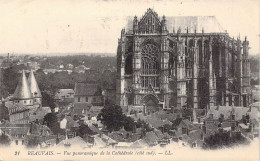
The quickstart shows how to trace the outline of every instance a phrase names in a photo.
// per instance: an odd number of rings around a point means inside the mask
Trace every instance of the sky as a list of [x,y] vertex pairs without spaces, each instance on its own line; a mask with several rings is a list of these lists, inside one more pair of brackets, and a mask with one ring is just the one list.
[[156,0],[127,0],[123,1],[111,0],[113,1],[105,0],[90,1],[86,0],[54,0],[0,0],[0,53],[29,54],[47,54],[49,55],[69,53],[109,53],[115,56],[120,33],[122,28],[126,27],[126,17],[135,15],[140,18],[145,13],[148,8],[151,8],[157,12],[159,16],[163,15],[168,16],[215,16],[223,28],[228,32],[231,37],[240,35],[242,40],[246,34],[250,45],[250,54],[253,55],[260,53],[260,0],[203,0],[170,0],[166,1]]

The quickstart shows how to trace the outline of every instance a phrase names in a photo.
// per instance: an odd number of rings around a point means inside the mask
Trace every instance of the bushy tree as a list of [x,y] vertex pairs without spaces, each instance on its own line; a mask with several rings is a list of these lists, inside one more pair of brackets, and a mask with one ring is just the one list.
[[220,132],[222,133],[217,133],[208,137],[209,138],[205,138],[204,144],[203,148],[206,149],[214,149],[226,147],[230,147],[237,144],[242,144],[242,143],[246,144],[249,143],[240,133],[232,134],[232,136],[227,132]]
[[36,136],[34,137],[30,137],[28,138],[28,142],[26,146],[29,148],[34,148],[38,146],[40,142],[38,138]]
[[81,124],[79,127],[78,131],[78,135],[82,137],[86,134],[91,135],[96,134],[87,126],[89,125]]
[[2,133],[0,136],[0,146],[9,146],[11,142],[11,141],[9,137],[9,136],[6,135]]
[[44,123],[48,124],[47,125],[51,130],[54,134],[62,133],[63,131],[64,130],[60,129],[60,125],[58,121],[57,115],[54,113],[49,113],[45,115],[44,118]]
[[123,114],[122,109],[121,107],[110,103],[107,103],[103,109],[102,109],[100,114],[99,114],[97,118],[106,126],[109,131],[113,131],[113,130],[117,131],[121,128],[123,127],[124,122],[124,118]]
[[101,111],[97,118],[107,127],[107,130],[112,131],[117,131],[121,128],[123,127],[128,131],[132,131],[134,127],[136,124],[132,118],[128,117],[127,116],[123,114],[122,109],[120,106],[113,104],[108,101],[105,106]]

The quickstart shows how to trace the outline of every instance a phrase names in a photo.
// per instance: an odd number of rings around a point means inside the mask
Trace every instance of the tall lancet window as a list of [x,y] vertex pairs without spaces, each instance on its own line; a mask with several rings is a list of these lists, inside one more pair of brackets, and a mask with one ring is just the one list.
[[199,57],[199,66],[202,66],[203,64],[203,59],[202,46],[202,42],[203,41],[199,40],[197,42],[198,51]]
[[158,58],[159,48],[152,44],[146,44],[142,49],[142,59],[141,66],[142,64],[141,73],[141,84],[143,89],[149,89],[147,88],[151,85],[154,89],[159,89],[159,70],[158,72],[159,67]]

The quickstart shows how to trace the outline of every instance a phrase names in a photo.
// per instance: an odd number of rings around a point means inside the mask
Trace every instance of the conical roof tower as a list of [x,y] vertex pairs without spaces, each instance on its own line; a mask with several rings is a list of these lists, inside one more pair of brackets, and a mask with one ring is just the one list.
[[42,96],[36,80],[34,74],[32,70],[31,69],[28,79],[29,87],[34,98],[41,98]]
[[24,70],[23,69],[22,74],[19,81],[15,91],[14,94],[13,98],[16,100],[21,100],[32,99],[32,95],[27,81],[27,78],[26,78]]

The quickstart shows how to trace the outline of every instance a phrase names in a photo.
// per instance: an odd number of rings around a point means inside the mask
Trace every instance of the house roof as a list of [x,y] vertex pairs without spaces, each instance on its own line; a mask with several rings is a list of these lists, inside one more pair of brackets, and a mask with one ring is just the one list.
[[87,144],[81,137],[77,136],[76,137],[69,139],[62,140],[59,144],[56,145],[59,146],[65,146],[63,145],[68,143],[72,145],[70,146],[78,146],[83,147],[87,146]]
[[[74,95],[74,93],[75,93],[73,89],[59,89],[56,93],[54,97],[57,99],[62,99],[62,96],[69,95]],[[66,98],[65,96],[64,100]]]
[[148,145],[153,145],[157,144],[158,137],[157,136],[155,133],[156,132],[151,131],[149,132],[147,132],[144,138],[144,139]]
[[51,112],[48,108],[44,107],[46,108],[39,108],[31,115],[29,117],[30,122],[35,121],[36,121],[36,119],[40,120],[43,119],[46,114]]
[[29,132],[30,128],[30,124],[11,124],[7,123],[9,124],[0,124],[0,128],[1,130],[6,132],[11,135],[15,135],[22,134],[26,135]]
[[212,107],[211,107],[207,114],[207,118],[209,118],[211,113],[212,115],[213,113],[213,119],[219,119],[220,115],[222,114],[224,115],[224,119],[230,119],[232,112],[235,116],[235,120],[241,120],[243,115],[246,115],[249,110],[250,109],[246,107],[230,106],[214,106]]
[[79,95],[82,96],[94,96],[101,95],[102,93],[101,89],[99,88],[97,84],[83,83],[76,83],[75,86],[75,96]]
[[91,117],[95,117],[100,113],[103,108],[103,106],[94,106],[90,107],[90,108],[88,112],[89,113]]
[[147,142],[145,140],[141,139],[139,140],[138,140],[132,143],[133,144],[129,146],[132,148],[143,148],[148,146]]
[[92,104],[91,103],[83,102],[82,103],[78,102],[76,103],[74,103],[74,109],[80,109],[84,110],[82,109],[89,111],[92,106]]
[[255,102],[251,104],[248,106],[255,107],[260,107],[260,102]]

